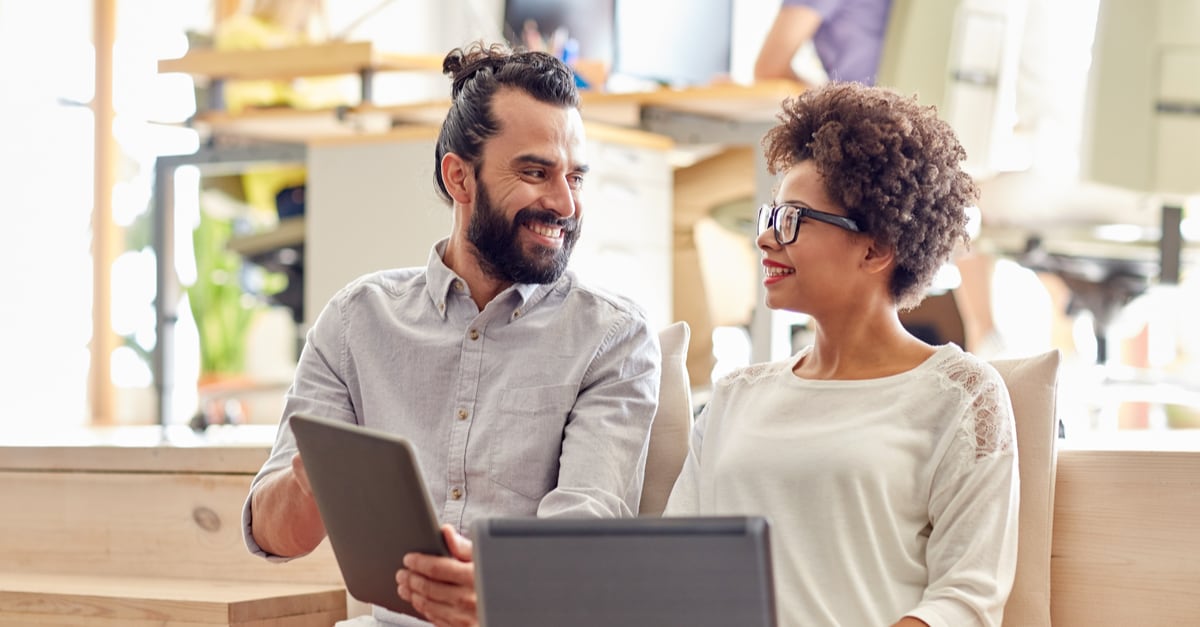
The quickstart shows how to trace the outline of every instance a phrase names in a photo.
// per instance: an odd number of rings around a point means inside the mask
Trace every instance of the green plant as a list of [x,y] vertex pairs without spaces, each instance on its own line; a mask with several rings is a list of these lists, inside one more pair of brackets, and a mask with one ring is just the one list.
[[187,290],[191,309],[198,329],[201,360],[201,373],[206,374],[236,374],[244,370],[247,333],[260,306],[254,297],[244,293],[239,281],[243,263],[241,257],[226,247],[232,233],[230,221],[212,217],[202,210],[199,225],[192,234],[197,270],[197,279]]

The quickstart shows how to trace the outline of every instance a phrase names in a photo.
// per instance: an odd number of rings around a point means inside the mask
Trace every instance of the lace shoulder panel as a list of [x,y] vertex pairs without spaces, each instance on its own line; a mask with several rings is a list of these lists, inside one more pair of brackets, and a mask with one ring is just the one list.
[[781,362],[764,362],[738,368],[722,377],[718,380],[718,385],[726,386],[734,383],[753,384],[770,377],[778,373],[781,366]]
[[1013,451],[1014,446],[1014,426],[1009,403],[1004,403],[1003,381],[995,372],[987,368],[985,362],[964,354],[964,358],[946,360],[941,366],[942,371],[952,387],[960,388],[967,406],[959,426],[959,437],[973,444],[975,462]]

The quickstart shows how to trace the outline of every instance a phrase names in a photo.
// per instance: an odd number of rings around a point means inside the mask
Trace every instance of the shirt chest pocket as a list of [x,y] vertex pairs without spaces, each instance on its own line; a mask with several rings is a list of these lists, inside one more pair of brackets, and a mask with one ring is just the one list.
[[539,500],[556,486],[564,429],[567,418],[577,398],[577,385],[555,385],[505,390],[501,396],[495,422],[491,427],[493,442],[488,445],[489,455],[488,473],[492,482],[530,499]]

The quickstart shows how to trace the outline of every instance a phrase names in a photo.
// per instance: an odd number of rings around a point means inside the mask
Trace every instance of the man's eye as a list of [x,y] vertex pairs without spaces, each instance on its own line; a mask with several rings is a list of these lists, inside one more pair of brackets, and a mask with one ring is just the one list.
[[531,178],[545,178],[545,171],[538,169],[528,169],[524,171],[524,175]]
[[584,177],[581,175],[573,175],[568,178],[570,184],[572,188],[578,189],[582,187],[584,182]]

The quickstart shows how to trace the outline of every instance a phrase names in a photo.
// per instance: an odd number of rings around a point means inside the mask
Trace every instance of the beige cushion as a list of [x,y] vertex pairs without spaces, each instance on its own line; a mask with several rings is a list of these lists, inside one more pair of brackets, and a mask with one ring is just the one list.
[[1055,410],[1057,373],[1060,357],[1057,349],[1046,353],[1026,358],[990,361],[1005,381],[1012,401],[1016,429],[1020,484],[1020,503],[1018,539],[1018,556],[1014,586],[1005,608],[1003,627],[1050,627],[1050,565],[1056,458],[1057,422]]
[[689,378],[686,366],[690,329],[686,322],[678,321],[662,329],[659,334],[662,353],[661,382],[658,407],[655,414],[650,435],[643,490],[639,510],[640,515],[659,516],[664,509],[674,483],[680,472],[688,450],[688,441],[692,425],[692,409]]

